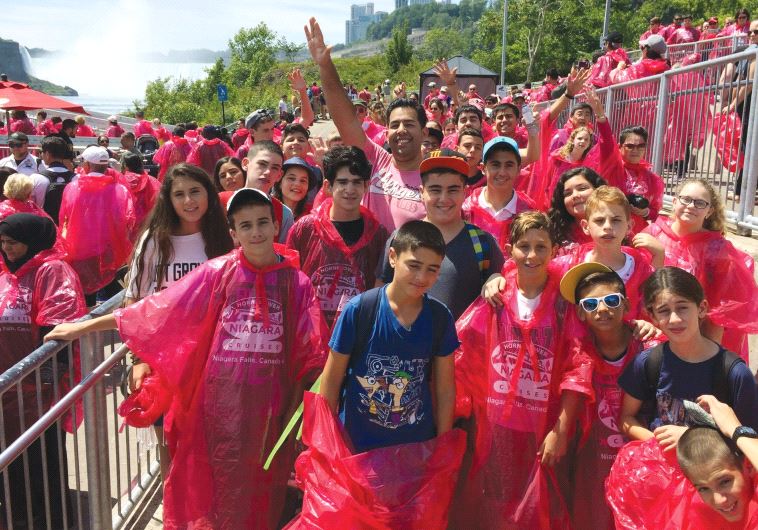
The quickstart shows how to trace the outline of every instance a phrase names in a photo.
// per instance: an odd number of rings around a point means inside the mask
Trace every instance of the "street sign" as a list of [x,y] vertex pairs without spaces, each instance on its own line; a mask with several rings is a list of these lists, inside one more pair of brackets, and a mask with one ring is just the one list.
[[226,85],[222,84],[218,84],[217,87],[217,95],[219,102],[224,102],[228,101],[228,90]]

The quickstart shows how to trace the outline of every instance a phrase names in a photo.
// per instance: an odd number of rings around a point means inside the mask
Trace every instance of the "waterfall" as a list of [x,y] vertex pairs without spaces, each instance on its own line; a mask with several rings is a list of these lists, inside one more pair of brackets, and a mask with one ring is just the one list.
[[31,57],[26,47],[19,43],[18,46],[21,59],[24,71],[30,76],[34,76],[34,71],[32,63]]

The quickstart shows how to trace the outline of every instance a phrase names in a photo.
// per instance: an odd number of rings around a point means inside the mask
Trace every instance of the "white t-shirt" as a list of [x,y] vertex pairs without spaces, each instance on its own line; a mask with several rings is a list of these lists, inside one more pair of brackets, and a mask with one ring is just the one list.
[[[625,258],[625,262],[623,266],[619,269],[615,271],[625,284],[627,283],[633,274],[635,269],[635,261],[633,257],[628,254],[624,253]],[[589,251],[585,257],[585,262],[590,261],[590,257],[591,253]]]
[[[205,252],[205,245],[202,233],[198,233],[182,236],[169,236],[173,250],[173,255],[168,264],[161,285],[161,291],[180,279],[185,275],[208,259]],[[135,260],[130,264],[129,281],[126,292],[126,298],[140,299],[154,292],[157,285],[156,269],[158,257],[155,246],[155,240],[151,238],[146,244],[144,255],[144,261],[145,265],[139,287],[136,283],[137,265]],[[144,235],[138,244],[137,248],[141,248],[144,243]]]
[[541,298],[541,294],[534,298],[528,298],[519,291],[517,291],[517,297],[516,301],[519,319],[526,321],[531,320],[539,304]]
[[517,214],[518,202],[517,194],[514,192],[510,201],[502,208],[496,211],[492,205],[486,199],[484,191],[482,191],[478,197],[479,206],[489,213],[498,221],[505,221]]

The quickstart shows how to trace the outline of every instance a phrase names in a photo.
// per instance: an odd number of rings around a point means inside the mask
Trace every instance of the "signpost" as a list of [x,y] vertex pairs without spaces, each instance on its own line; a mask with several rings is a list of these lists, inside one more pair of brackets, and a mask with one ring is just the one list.
[[228,100],[228,87],[224,84],[217,84],[217,95],[218,99],[221,104],[222,112],[222,127],[226,124],[224,103]]

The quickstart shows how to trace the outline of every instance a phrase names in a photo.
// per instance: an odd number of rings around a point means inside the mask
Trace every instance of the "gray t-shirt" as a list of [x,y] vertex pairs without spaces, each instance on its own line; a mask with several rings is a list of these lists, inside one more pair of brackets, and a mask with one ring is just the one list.
[[[480,271],[479,264],[468,229],[464,227],[459,234],[446,245],[445,257],[442,263],[439,278],[429,291],[429,295],[444,303],[450,310],[456,320],[479,295],[484,282],[491,274],[501,271],[504,263],[504,257],[495,240],[489,233],[484,232],[483,237],[487,240],[489,251],[489,266],[485,268],[484,274]],[[383,258],[380,262],[377,271],[377,278],[386,283],[392,282],[394,271],[389,264],[389,249],[396,232],[393,232],[386,245]]]

